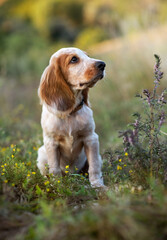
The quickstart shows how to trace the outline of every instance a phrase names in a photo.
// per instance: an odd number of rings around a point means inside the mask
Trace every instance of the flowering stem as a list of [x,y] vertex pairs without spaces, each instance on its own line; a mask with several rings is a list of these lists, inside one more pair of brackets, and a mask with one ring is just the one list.
[[152,178],[153,168],[153,150],[154,136],[154,129],[155,131],[154,126],[154,115],[153,106],[151,103],[151,122],[150,137],[150,175]]

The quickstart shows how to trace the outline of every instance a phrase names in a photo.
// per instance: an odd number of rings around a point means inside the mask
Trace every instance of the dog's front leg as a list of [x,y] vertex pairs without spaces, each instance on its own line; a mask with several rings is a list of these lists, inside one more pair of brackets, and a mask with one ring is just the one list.
[[102,162],[101,157],[99,153],[99,144],[98,135],[94,132],[84,140],[84,144],[85,150],[89,165],[89,180],[93,188],[94,187],[103,187],[103,180],[102,176],[101,169]]
[[49,168],[49,173],[51,173],[55,175],[61,175],[60,162],[60,156],[58,148],[58,146],[54,141],[54,139],[45,137],[44,141],[44,145],[46,150],[48,162]]

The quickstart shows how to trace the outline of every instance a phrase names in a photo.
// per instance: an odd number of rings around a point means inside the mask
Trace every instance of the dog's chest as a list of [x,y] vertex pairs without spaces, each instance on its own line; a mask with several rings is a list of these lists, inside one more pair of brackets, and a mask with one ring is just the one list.
[[64,148],[68,149],[72,149],[74,142],[74,136],[70,135],[57,135],[56,133],[53,135],[54,141],[57,145],[64,146]]
[[42,126],[45,134],[43,135],[46,135],[53,140],[54,140],[55,144],[61,146],[62,149],[65,149],[71,151],[79,146],[84,139],[84,138],[90,134],[94,128],[94,122],[92,112],[88,107],[84,106],[82,106],[84,107],[73,116],[72,116],[66,119],[61,119],[54,116],[55,115],[48,114],[46,119],[45,114],[43,117]]

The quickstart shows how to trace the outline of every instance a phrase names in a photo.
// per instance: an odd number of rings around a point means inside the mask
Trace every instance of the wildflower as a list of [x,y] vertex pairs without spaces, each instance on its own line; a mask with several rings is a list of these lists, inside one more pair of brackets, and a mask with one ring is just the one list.
[[17,148],[17,152],[20,152],[22,150],[19,148]]
[[16,186],[14,185],[16,184],[12,183],[12,187]]
[[12,153],[11,157],[14,158],[14,155]]
[[22,162],[23,165],[26,163]]
[[30,177],[30,174],[28,172],[27,177]]
[[5,173],[1,173],[2,177]]
[[30,155],[33,153],[29,152],[29,156]]
[[4,168],[4,165],[1,165],[2,168]]
[[48,185],[49,183],[49,181],[44,182],[45,185]]
[[4,165],[5,166],[7,166],[6,162]]
[[128,156],[128,154],[129,153],[125,152],[125,156]]
[[37,150],[37,149],[34,145],[33,150]]
[[56,181],[59,183],[60,183],[60,180]]
[[2,171],[3,171],[4,173],[5,169],[4,167]]
[[4,180],[4,183],[8,183],[8,180]]
[[12,143],[10,147],[13,148],[14,148],[14,145]]
[[75,168],[76,172],[78,169],[76,166]]
[[1,152],[5,152],[7,148],[3,148],[2,147]]
[[37,174],[35,173],[37,172],[32,172],[33,175]]
[[27,164],[27,166],[31,166],[31,162],[29,162],[31,161],[27,162],[26,166]]
[[65,165],[67,166],[64,168],[68,169],[69,167],[69,165]]
[[88,173],[85,173],[85,176],[88,176]]
[[49,192],[50,190],[51,189],[47,188],[46,191]]
[[65,171],[66,174],[70,173],[68,172],[70,171]]
[[119,159],[119,162],[123,161],[121,160],[123,159]]
[[122,167],[118,165],[117,166],[117,170],[122,170]]
[[129,169],[129,173],[132,173],[134,171],[130,170]]
[[17,151],[15,150],[17,149],[13,148],[13,152]]
[[128,165],[124,164],[124,168],[125,167]]

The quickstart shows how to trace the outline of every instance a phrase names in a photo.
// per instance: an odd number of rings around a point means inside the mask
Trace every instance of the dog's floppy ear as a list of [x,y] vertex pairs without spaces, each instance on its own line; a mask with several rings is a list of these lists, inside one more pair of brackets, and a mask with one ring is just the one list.
[[51,63],[44,71],[42,75],[40,85],[38,91],[39,96],[41,100],[41,102],[45,102],[46,104],[52,106],[55,102],[58,111],[66,111],[71,108],[74,105],[75,101],[74,95],[71,89],[64,78],[61,69],[59,65],[55,63]]

